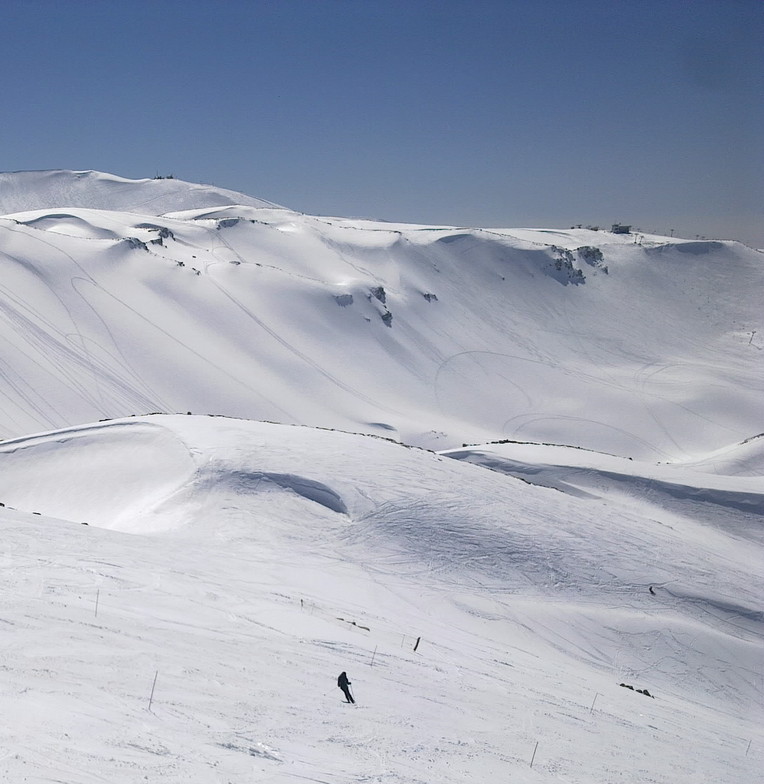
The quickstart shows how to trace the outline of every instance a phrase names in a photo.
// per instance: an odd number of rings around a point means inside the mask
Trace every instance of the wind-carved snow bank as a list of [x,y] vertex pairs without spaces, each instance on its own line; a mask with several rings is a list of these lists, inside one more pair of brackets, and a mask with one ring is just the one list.
[[347,515],[348,510],[340,495],[323,483],[297,474],[283,474],[261,471],[246,471],[211,467],[207,469],[207,480],[202,479],[200,484],[214,484],[218,492],[223,485],[229,487],[239,494],[265,492],[271,487],[287,491],[336,513]]
[[321,481],[295,473],[243,469],[236,461],[219,461],[192,443],[186,443],[181,430],[173,426],[179,417],[154,417],[116,421],[24,438],[0,443],[0,501],[13,508],[105,528],[135,533],[157,533],[185,526],[198,517],[193,510],[211,493],[218,497],[228,491],[237,496],[241,507],[247,507],[249,495],[266,494],[275,489],[293,495],[341,515],[348,515],[348,509],[340,494]]
[[129,531],[164,530],[175,526],[180,522],[167,516],[156,517],[154,512],[166,499],[194,477],[196,466],[183,443],[168,429],[145,420],[130,420],[83,427],[0,442],[0,501],[17,509],[104,528]]
[[[33,213],[28,217],[19,214],[15,220],[21,225],[48,232],[87,239],[120,239],[121,235],[113,230],[86,219],[83,214],[79,215],[44,211],[37,213]],[[97,222],[102,223],[104,218]]]

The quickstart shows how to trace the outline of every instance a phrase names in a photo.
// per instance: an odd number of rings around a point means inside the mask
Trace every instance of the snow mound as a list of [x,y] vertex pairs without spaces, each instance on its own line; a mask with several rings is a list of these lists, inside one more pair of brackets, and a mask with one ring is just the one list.
[[[52,517],[115,530],[146,530],[152,511],[193,477],[196,467],[185,446],[167,429],[149,421],[136,419],[115,423],[106,423],[33,436],[0,443],[0,497],[7,505]],[[178,520],[170,516],[161,520],[157,527],[162,530],[176,526]]]
[[213,221],[217,223],[223,222],[222,227],[234,226],[236,221],[243,220],[254,222],[277,222],[290,220],[291,211],[284,208],[280,208],[265,204],[261,206],[255,206],[238,203],[210,208],[206,207],[180,210],[165,213],[165,217],[183,221]]
[[78,237],[88,239],[119,239],[120,234],[99,224],[104,221],[93,222],[89,221],[81,214],[77,215],[70,213],[52,213],[45,211],[30,214],[24,213],[12,216],[17,223],[32,228],[73,237]]

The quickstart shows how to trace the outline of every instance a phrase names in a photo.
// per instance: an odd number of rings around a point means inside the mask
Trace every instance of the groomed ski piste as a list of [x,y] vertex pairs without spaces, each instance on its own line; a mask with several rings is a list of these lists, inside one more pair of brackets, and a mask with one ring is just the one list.
[[[89,171],[0,175],[1,290],[0,523],[3,532],[0,777],[8,782],[199,782],[450,784],[460,782],[760,782],[762,743],[764,437],[760,436],[762,365],[756,287],[761,281],[761,253],[740,245],[577,230],[490,230],[408,226],[305,216],[240,194],[170,181],[129,181]],[[346,704],[336,682],[341,671],[349,675],[357,704]]]

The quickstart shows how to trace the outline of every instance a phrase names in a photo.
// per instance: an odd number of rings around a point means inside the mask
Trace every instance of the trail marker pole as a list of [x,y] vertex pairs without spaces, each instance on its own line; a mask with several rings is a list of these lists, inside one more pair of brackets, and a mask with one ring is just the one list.
[[379,646],[375,646],[375,647],[370,664],[370,667],[373,666],[374,659],[377,651],[377,647]]
[[97,617],[99,600],[100,594],[100,589],[98,589],[96,598],[95,607],[94,617]]
[[592,713],[598,694],[598,692],[596,692],[592,703],[590,709],[590,714]]
[[534,750],[530,764],[531,769],[533,764],[533,763],[535,759],[536,751],[538,747],[538,742],[539,744],[538,740],[535,745]]
[[419,644],[421,640],[421,637],[418,637],[413,649],[414,652],[416,652]]
[[158,669],[155,673],[154,681],[153,682],[151,692],[148,708],[149,711],[151,711],[151,706],[153,701],[153,697],[156,683],[158,675]]
[[749,752],[752,742],[752,738],[749,742],[748,746],[746,750],[746,757],[748,754],[748,750]]

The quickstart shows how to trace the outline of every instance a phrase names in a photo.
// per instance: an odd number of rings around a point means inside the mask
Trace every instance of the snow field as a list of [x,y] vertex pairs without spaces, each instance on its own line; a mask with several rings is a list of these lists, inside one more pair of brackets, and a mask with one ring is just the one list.
[[[760,544],[729,536],[726,550],[689,528],[677,534],[637,506],[629,512],[605,499],[580,499],[448,458],[364,436],[209,417],[158,416],[105,423],[0,444],[6,644],[2,652],[3,698],[14,720],[3,728],[0,766],[7,780],[43,782],[225,781],[458,782],[468,780],[673,782],[754,781],[761,764],[759,561],[734,563],[742,548],[761,553]],[[132,506],[121,496],[111,511],[104,499],[120,488],[120,462],[135,498]],[[358,703],[345,706],[335,678],[347,669]],[[651,691],[655,700],[619,686],[620,681]],[[35,487],[40,508],[26,510]],[[708,593],[708,574],[714,574],[714,596]]]

